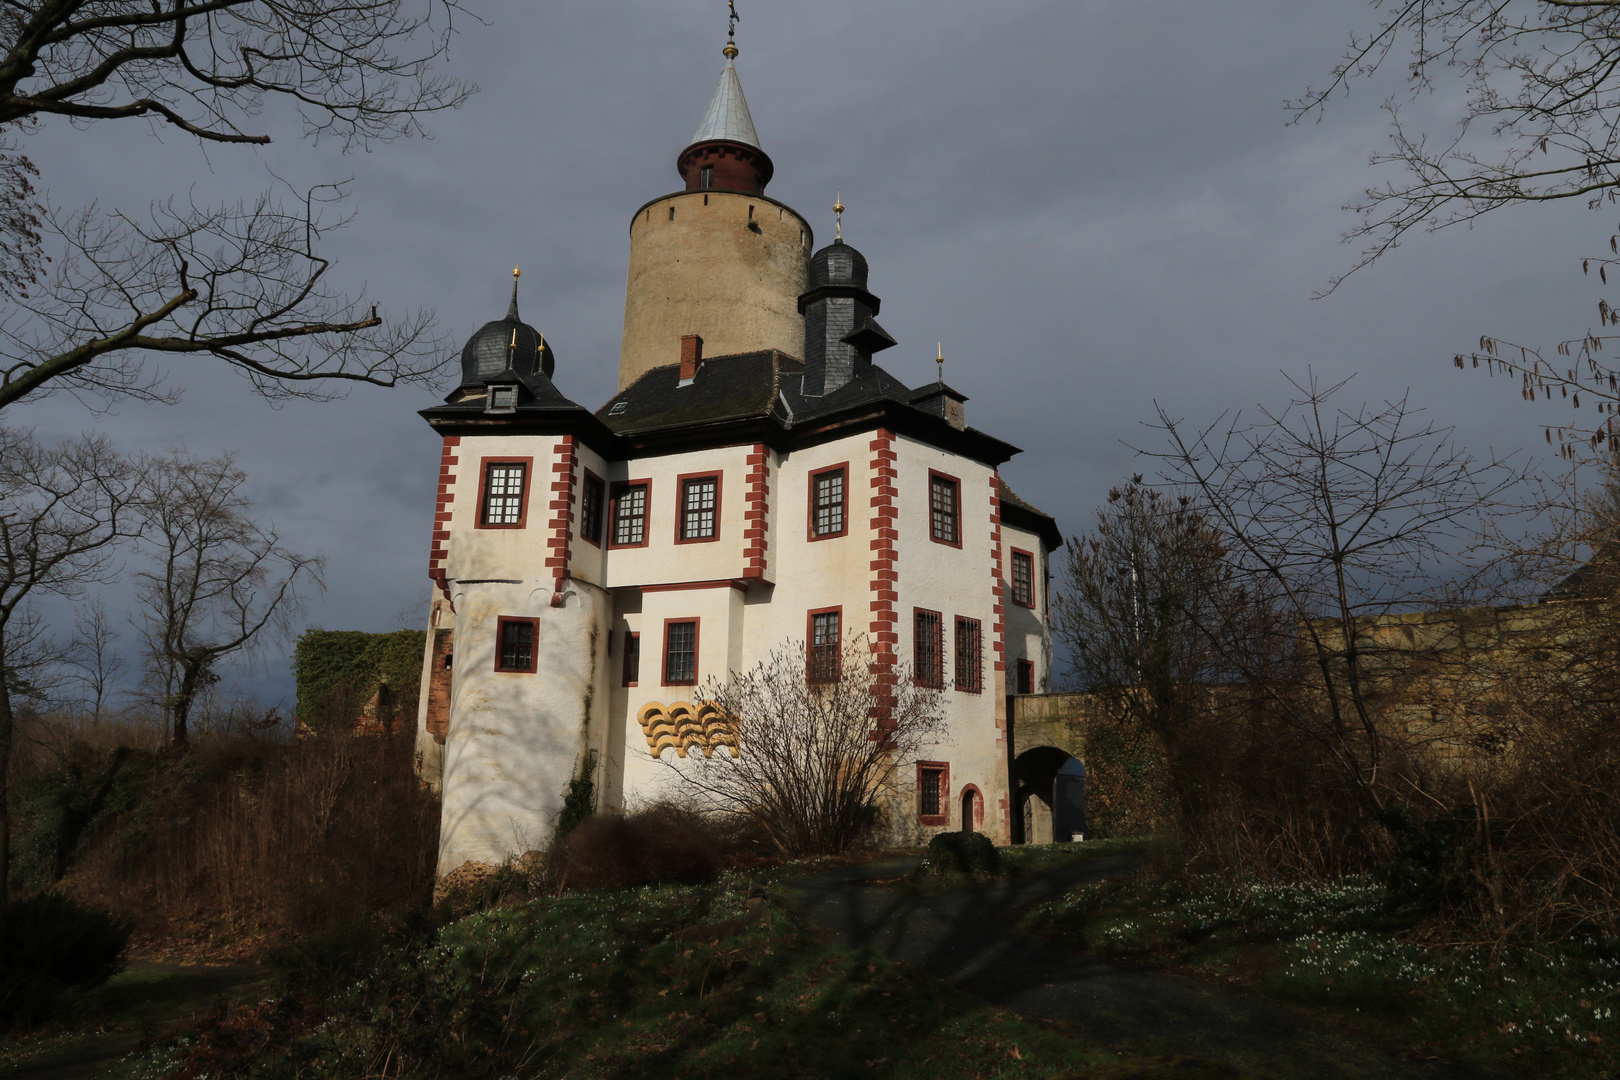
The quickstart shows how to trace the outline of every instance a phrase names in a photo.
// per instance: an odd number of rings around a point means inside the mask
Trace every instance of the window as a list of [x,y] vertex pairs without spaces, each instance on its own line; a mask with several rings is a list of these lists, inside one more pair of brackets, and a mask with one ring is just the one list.
[[919,762],[917,768],[918,815],[922,825],[944,825],[948,823],[948,810],[947,795],[949,788],[949,765],[939,762]]
[[943,688],[943,639],[941,614],[916,608],[914,616],[914,678],[918,685],[936,688]]
[[664,685],[695,685],[698,632],[698,622],[694,620],[668,620],[665,625],[665,640]]
[[517,402],[517,387],[513,385],[498,385],[489,387],[486,412],[514,412]]
[[603,520],[603,510],[605,498],[605,486],[603,481],[586,469],[584,476],[581,497],[580,534],[582,538],[591,543],[600,546]]
[[812,684],[834,683],[840,680],[841,632],[841,608],[811,612],[809,618],[808,666],[807,679]]
[[717,539],[717,518],[720,478],[716,475],[680,477],[680,514],[677,542],[709,541]]
[[1016,671],[1015,694],[1026,695],[1034,693],[1035,673],[1033,660],[1019,659],[1016,663]]
[[700,168],[700,187],[704,189],[711,189],[714,185],[714,166],[704,166]]
[[930,473],[930,504],[931,538],[936,542],[960,546],[959,505],[959,484],[956,479],[936,473]]
[[981,693],[981,642],[980,621],[958,616],[955,621],[955,653],[954,686],[958,690],[974,693]]
[[647,542],[647,499],[649,487],[647,480],[615,485],[612,503],[612,527],[611,546],[644,546]]
[[640,648],[639,633],[626,631],[625,638],[623,664],[623,686],[628,687],[638,686],[640,665]]
[[498,640],[495,670],[509,672],[532,672],[536,671],[535,647],[538,624],[538,619],[500,617],[497,621],[497,636]]
[[846,496],[847,466],[841,465],[811,474],[810,483],[810,540],[846,535],[847,530],[846,523]]
[[497,527],[518,528],[523,526],[526,507],[526,477],[529,460],[499,460],[491,461],[486,459],[484,467],[483,488],[479,523],[481,527]]
[[1012,583],[1012,599],[1014,603],[1027,607],[1034,607],[1033,576],[1033,557],[1030,553],[1014,549],[1011,556]]

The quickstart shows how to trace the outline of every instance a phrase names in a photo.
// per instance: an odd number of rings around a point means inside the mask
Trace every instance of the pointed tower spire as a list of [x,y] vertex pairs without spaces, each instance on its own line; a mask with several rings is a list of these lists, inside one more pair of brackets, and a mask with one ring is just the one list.
[[508,311],[506,316],[507,320],[514,322],[520,321],[519,317],[517,296],[518,292],[518,282],[521,272],[519,267],[514,267],[512,293]]
[[723,51],[727,62],[704,116],[689,145],[678,157],[677,167],[689,190],[713,189],[762,194],[773,173],[775,167],[763,150],[746,101],[734,63],[738,50],[734,38],[737,15],[733,3],[730,13],[730,33]]

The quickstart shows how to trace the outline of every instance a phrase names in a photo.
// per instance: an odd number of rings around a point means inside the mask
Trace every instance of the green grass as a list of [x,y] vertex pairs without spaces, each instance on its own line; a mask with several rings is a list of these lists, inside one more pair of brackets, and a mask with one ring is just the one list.
[[1193,969],[1204,976],[1248,984],[1276,998],[1308,1006],[1393,1040],[1480,1065],[1521,1069],[1533,1062],[1536,1076],[1586,1078],[1620,1066],[1620,942],[1580,941],[1531,948],[1518,945],[1434,945],[1415,940],[1410,920],[1390,914],[1382,886],[1366,880],[1304,885],[1232,884],[1213,878],[1156,879],[1145,875],[1086,886],[1028,913],[1022,928],[1092,952]]
[[414,946],[402,947],[362,977],[317,990],[289,991],[277,999],[220,1016],[123,1063],[113,1076],[152,1078],[175,1071],[212,1077],[343,1076],[707,1077],[955,1077],[1236,1078],[1242,1074],[1206,1062],[1127,1058],[1009,1015],[945,984],[922,977],[867,953],[831,950],[785,906],[772,900],[747,902],[747,883],[737,878],[708,886],[593,892],[533,900],[462,919]]

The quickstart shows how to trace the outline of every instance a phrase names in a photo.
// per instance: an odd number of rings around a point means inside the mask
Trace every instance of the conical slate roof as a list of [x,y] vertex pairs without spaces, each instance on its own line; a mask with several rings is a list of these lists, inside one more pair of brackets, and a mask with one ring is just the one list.
[[710,141],[723,140],[742,143],[762,150],[733,62],[728,61],[703,119],[692,140],[693,144]]

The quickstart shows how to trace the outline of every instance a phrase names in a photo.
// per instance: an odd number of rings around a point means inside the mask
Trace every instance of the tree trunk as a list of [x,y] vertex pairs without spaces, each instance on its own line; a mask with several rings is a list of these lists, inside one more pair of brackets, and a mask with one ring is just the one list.
[[0,620],[0,927],[4,926],[9,907],[10,824],[9,815],[9,763],[13,739],[14,719],[3,661],[6,654],[4,620]]
[[182,662],[182,679],[180,687],[173,699],[171,744],[180,748],[187,748],[189,740],[189,713],[197,691],[206,662],[189,659]]

